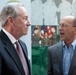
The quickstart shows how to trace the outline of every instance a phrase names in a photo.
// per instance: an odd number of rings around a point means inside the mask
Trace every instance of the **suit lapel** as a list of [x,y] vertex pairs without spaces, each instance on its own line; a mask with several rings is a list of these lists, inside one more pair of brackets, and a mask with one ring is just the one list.
[[20,60],[18,55],[14,47],[14,46],[6,35],[2,30],[0,33],[0,35],[4,45],[4,48],[9,55],[16,65],[22,74],[23,75],[24,75],[24,71]]
[[72,71],[73,73],[75,66],[76,68],[76,46],[74,52],[73,56],[70,67],[69,74],[67,75],[72,75]]
[[62,52],[63,54],[62,50],[63,46],[62,42],[58,44],[57,47],[56,51],[57,59],[59,66],[61,74],[62,75],[63,75],[63,65],[62,62],[63,64],[63,59],[62,54],[63,56]]
[[22,48],[24,55],[26,59],[25,59],[27,63],[28,69],[30,74],[28,75],[31,75],[30,64],[28,58],[28,54],[26,44],[25,47],[19,39],[19,42]]

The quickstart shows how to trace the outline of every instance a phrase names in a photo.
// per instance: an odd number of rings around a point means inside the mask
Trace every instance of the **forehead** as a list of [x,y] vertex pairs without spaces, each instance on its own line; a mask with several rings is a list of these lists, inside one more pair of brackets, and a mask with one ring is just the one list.
[[60,24],[64,23],[65,25],[65,23],[68,24],[73,24],[73,22],[74,18],[66,17],[65,17],[61,19]]
[[17,10],[19,14],[19,15],[28,16],[27,10],[22,6],[19,6],[17,9]]

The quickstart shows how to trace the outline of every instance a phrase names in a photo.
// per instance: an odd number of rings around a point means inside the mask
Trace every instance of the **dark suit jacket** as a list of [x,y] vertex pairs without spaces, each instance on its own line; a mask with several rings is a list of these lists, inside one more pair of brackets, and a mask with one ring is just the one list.
[[[48,75],[63,75],[63,65],[62,67],[63,63],[63,53],[62,46],[63,46],[62,42],[59,43],[54,45],[48,48],[48,62],[49,60],[48,65]],[[69,71],[69,74],[67,75],[76,75],[76,50],[75,48],[74,53],[71,63]]]
[[1,75],[1,55],[0,57],[0,75]]
[[[6,35],[2,30],[0,33],[0,48],[1,62],[1,75],[25,75],[21,62],[19,57],[14,47],[14,46]],[[20,40],[19,41],[19,42],[21,46],[26,60],[29,72],[29,75],[31,75],[30,65],[27,55],[27,48],[25,44]]]

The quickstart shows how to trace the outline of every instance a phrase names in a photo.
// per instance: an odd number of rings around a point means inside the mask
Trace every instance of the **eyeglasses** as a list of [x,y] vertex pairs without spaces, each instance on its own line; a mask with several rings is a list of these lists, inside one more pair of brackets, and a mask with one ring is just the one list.
[[[58,27],[67,28],[67,27],[72,27],[70,25],[67,24],[60,24]],[[73,27],[73,26],[72,26]]]

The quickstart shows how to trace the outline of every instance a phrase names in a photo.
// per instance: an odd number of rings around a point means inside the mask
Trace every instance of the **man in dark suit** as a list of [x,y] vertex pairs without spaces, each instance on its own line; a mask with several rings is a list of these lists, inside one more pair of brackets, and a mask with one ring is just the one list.
[[[19,39],[20,37],[27,34],[28,28],[30,25],[30,21],[29,23],[27,11],[23,6],[21,3],[8,3],[2,10],[1,14],[0,15],[0,20],[2,24],[2,28],[0,32],[0,48],[1,64],[1,73],[0,75],[31,75],[30,63],[29,62],[28,57],[27,48],[25,44],[20,40]],[[18,51],[22,51],[20,53],[20,55]],[[17,41],[17,45],[16,43]]]
[[76,36],[75,38],[76,32],[76,18],[73,16],[66,16],[62,18],[60,22],[59,28],[60,34],[60,40],[61,38],[62,42],[56,44],[48,48],[48,62],[49,60],[48,65],[48,75],[76,75]]

